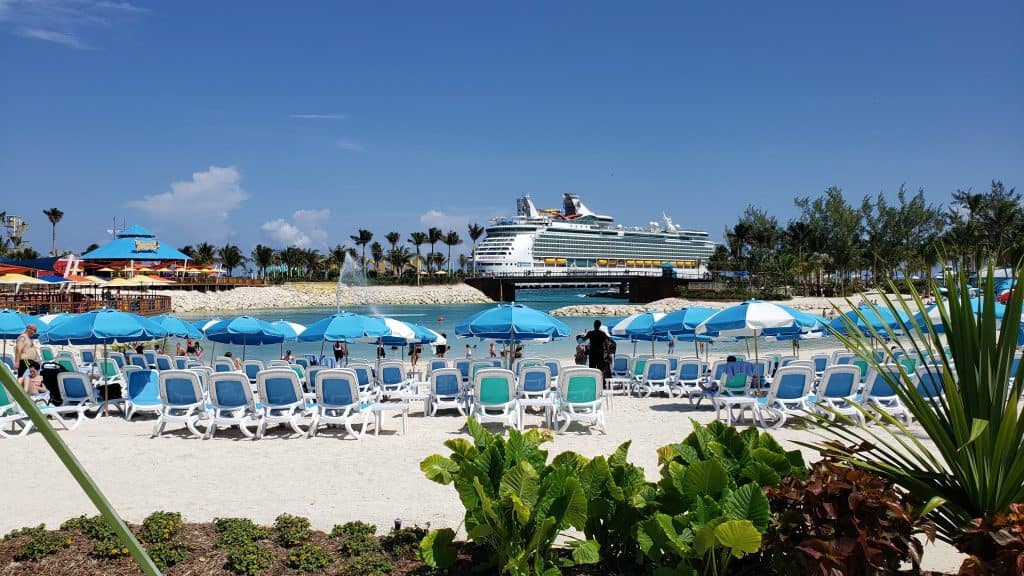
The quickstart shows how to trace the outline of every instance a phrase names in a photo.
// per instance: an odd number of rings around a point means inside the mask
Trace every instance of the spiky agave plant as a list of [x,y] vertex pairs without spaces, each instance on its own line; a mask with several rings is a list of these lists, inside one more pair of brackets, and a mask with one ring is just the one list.
[[[928,308],[911,285],[912,304],[901,298],[883,296],[884,306],[897,315],[901,311],[925,321],[903,322],[905,337],[895,343],[897,349],[924,366],[918,370],[943,385],[942,396],[920,393],[915,376],[903,370],[883,370],[883,364],[897,362],[892,349],[879,361],[874,358],[869,339],[882,336],[875,330],[862,335],[849,323],[847,336],[837,334],[841,341],[880,373],[934,446],[921,442],[918,431],[912,431],[888,414],[871,414],[864,425],[833,414],[833,422],[822,416],[814,417],[823,441],[812,446],[824,453],[894,481],[923,504],[919,512],[935,522],[939,539],[952,543],[967,543],[963,530],[974,518],[992,519],[997,513],[1006,512],[1011,504],[1024,501],[1024,427],[1020,402],[1024,378],[1024,365],[1012,369],[1021,322],[1023,292],[1018,289],[1008,301],[1001,327],[997,321],[991,269],[980,303],[970,297],[966,278],[962,275],[948,285],[948,297],[937,304],[946,341],[928,318]],[[939,294],[934,281],[930,290]]]

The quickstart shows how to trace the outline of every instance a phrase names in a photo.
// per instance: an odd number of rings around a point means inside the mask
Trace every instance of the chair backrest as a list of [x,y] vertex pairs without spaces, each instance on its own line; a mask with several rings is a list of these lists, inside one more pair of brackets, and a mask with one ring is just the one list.
[[290,364],[289,367],[291,370],[295,372],[301,382],[306,380],[306,369],[302,366],[298,364]]
[[[603,375],[601,371],[595,368],[589,368],[580,366],[566,367],[560,375],[558,387],[560,402],[564,404],[581,404],[598,402],[600,398],[600,392],[603,388]],[[664,362],[667,368],[667,361]]]
[[683,381],[695,381],[699,379],[703,368],[703,364],[699,359],[687,357],[688,358],[681,358],[677,370],[677,379]]
[[809,368],[813,371],[817,372],[815,364],[810,360],[795,360],[790,362],[787,366],[799,366]]
[[372,365],[374,361],[368,360],[370,359],[355,357],[353,357],[348,359],[348,364],[365,364]]
[[52,347],[48,346],[39,347],[40,356],[42,360],[47,362],[52,361],[55,357],[55,353]]
[[126,381],[132,374],[145,369],[136,365],[129,364],[123,368],[122,372]]
[[404,379],[403,363],[396,361],[385,361],[380,363],[378,370],[379,381],[383,385],[396,385],[401,383]]
[[544,361],[542,358],[521,358],[523,359],[516,360],[513,365],[513,370],[518,378],[521,374],[523,369],[529,366],[534,366],[543,365]]
[[175,369],[176,367],[172,358],[168,355],[161,354],[155,356],[155,364],[157,370],[166,370]]
[[157,355],[154,350],[144,350],[142,354],[146,360],[149,365],[156,365],[156,359]]
[[628,372],[630,359],[629,356],[622,354],[617,354],[613,356],[612,367],[612,373],[624,374]]
[[638,376],[644,375],[649,357],[641,356],[634,359],[632,363],[632,371],[633,375]]
[[243,370],[250,381],[251,382],[255,382],[257,374],[264,369],[262,361],[256,360],[246,360],[243,364]]
[[448,367],[448,360],[441,358],[434,358],[429,361],[428,369],[431,373],[436,370],[443,369]]
[[82,349],[80,352],[81,358],[83,363],[90,364],[95,363],[95,356],[92,350],[88,349]]
[[260,372],[257,376],[257,386],[260,398],[264,405],[268,407],[288,407],[303,402],[303,393],[300,380],[296,372],[288,368],[271,368]]
[[58,374],[58,387],[62,398],[65,403],[72,402],[95,402],[94,389],[87,375],[75,372],[65,372]]
[[143,405],[160,405],[159,390],[159,380],[157,371],[148,369],[144,370],[132,370],[127,375],[127,395],[134,404]]
[[471,364],[470,373],[471,377],[475,379],[475,375],[481,370],[493,368],[495,367],[488,361],[476,361]]
[[830,358],[827,354],[816,354],[811,356],[811,360],[814,364],[814,369],[816,373],[820,373],[824,371],[828,366]]
[[238,409],[246,407],[251,411],[255,412],[255,402],[249,380],[246,375],[236,372],[220,372],[211,375],[207,384],[211,403],[217,409]]
[[561,367],[561,362],[556,359],[546,359],[543,364],[547,367],[552,378],[556,378],[560,375]]
[[174,365],[173,369],[177,369],[182,370],[187,368],[189,361],[187,357],[183,356],[175,356],[173,359]]
[[267,365],[268,368],[281,367],[289,367],[290,363],[285,360],[270,360]]
[[917,389],[921,396],[927,399],[936,399],[944,395],[944,381],[942,368],[937,366],[927,367],[924,366],[916,370],[917,382]]
[[766,376],[770,374],[771,366],[771,359],[761,359],[755,362],[751,362],[754,371],[754,375],[758,377],[759,382],[765,382]]
[[884,350],[875,350],[872,352],[872,356],[876,363],[881,363],[886,361],[887,351],[883,349]]
[[104,377],[108,379],[120,377],[121,373],[120,367],[113,358],[102,358],[98,360],[99,372],[101,379]]
[[499,368],[503,365],[504,361],[498,358],[490,358],[492,359],[485,360],[483,361],[489,363],[491,367]]
[[213,371],[217,373],[231,372],[235,370],[235,366],[234,362],[230,359],[226,358],[221,358],[214,361]]
[[768,402],[778,399],[783,400],[793,400],[805,398],[811,393],[811,389],[814,382],[814,370],[805,366],[787,366],[777,370],[768,393]]
[[907,373],[911,374],[915,372],[917,367],[917,360],[914,358],[904,356],[904,357],[899,358],[898,362],[903,368]]
[[1022,354],[1018,354],[1020,353],[1014,355],[1011,365],[1009,374],[1011,379],[1015,379],[1019,370],[1022,358]]
[[725,378],[722,388],[723,390],[731,393],[742,392],[746,391],[748,386],[748,375],[741,373]]
[[822,379],[818,387],[818,396],[825,399],[852,398],[857,391],[857,387],[860,381],[860,368],[847,364],[833,364],[827,368],[823,374]]
[[198,366],[188,368],[187,370],[196,374],[199,379],[201,389],[205,390],[210,377],[216,372],[211,367],[200,365]]
[[792,362],[799,359],[795,356],[790,355],[788,356],[781,356],[777,358],[777,363],[779,369],[788,365]]
[[860,372],[860,378],[863,383],[866,380],[868,373],[869,366],[867,361],[859,358],[851,360],[850,364],[858,368]]
[[430,375],[431,390],[433,395],[444,397],[451,397],[456,396],[460,393],[462,381],[461,374],[457,369],[444,367],[433,369]]
[[107,356],[116,363],[118,368],[123,368],[126,364],[126,360],[124,354],[117,352],[108,352]]
[[75,353],[71,350],[61,350],[56,352],[55,358],[56,360],[67,359],[73,362],[77,362],[77,358]]
[[546,365],[534,365],[525,367],[521,370],[519,377],[520,391],[535,393],[549,391],[552,377],[550,371]]
[[671,374],[676,374],[679,366],[680,360],[678,356],[668,356],[667,360],[669,364],[669,369]]
[[472,361],[465,359],[460,359],[455,361],[454,366],[457,370],[458,369],[464,381],[470,381],[470,369],[472,365]]
[[319,365],[324,367],[331,368],[340,367],[338,363],[337,364],[332,356],[321,356],[318,361]]
[[325,368],[310,373],[314,380],[314,388],[318,405],[322,408],[341,408],[359,404],[359,393],[358,378],[353,370],[345,368]]
[[837,350],[832,353],[829,364],[831,365],[842,364],[849,364],[855,356],[855,354],[847,350]]
[[131,354],[127,356],[128,361],[128,365],[135,366],[141,369],[148,369],[149,367],[148,363],[144,355],[137,354]]
[[712,363],[709,373],[710,375],[710,379],[714,381],[721,381],[723,378],[727,364],[726,360],[717,360]]
[[66,358],[61,358],[56,361],[65,370],[71,372],[77,371],[76,367],[72,361]]
[[359,388],[364,391],[373,386],[373,380],[372,369],[370,365],[361,363],[357,364],[351,364],[347,367],[356,374]]
[[306,371],[306,378],[304,385],[311,391],[315,391],[316,374],[320,371],[331,368],[330,367],[316,364],[310,366]]
[[477,371],[474,377],[474,394],[477,403],[484,406],[499,405],[506,404],[514,400],[515,380],[513,371],[503,369],[488,367]]
[[895,380],[901,379],[902,373],[902,369],[899,365],[893,364],[880,365],[880,370],[872,369],[869,373],[864,389],[864,398],[890,398],[896,396],[895,392],[886,377],[886,375]]
[[199,376],[196,372],[188,370],[170,370],[159,373],[159,394],[162,405],[173,408],[186,408],[205,404]]
[[304,369],[308,369],[311,365],[308,359],[304,358],[296,358],[295,363],[295,364],[303,367]]
[[8,353],[2,354],[2,362],[12,370],[14,369],[14,356]]
[[664,359],[649,359],[646,362],[643,374],[644,380],[651,381],[664,381],[668,379],[670,375],[670,366],[668,360]]

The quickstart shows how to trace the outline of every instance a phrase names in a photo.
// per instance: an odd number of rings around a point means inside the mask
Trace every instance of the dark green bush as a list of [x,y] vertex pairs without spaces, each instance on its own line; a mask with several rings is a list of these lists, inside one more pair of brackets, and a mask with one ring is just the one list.
[[24,536],[38,536],[46,531],[45,524],[41,524],[34,527],[26,527],[13,530],[5,535],[0,540],[0,542],[5,541]]
[[391,561],[385,556],[381,554],[367,554],[355,558],[346,563],[339,572],[339,576],[386,576],[391,573],[392,567]]
[[146,548],[151,558],[159,568],[163,569],[185,561],[189,556],[190,551],[188,545],[183,542],[177,541],[171,541],[150,545]]
[[100,559],[114,559],[129,556],[130,552],[129,548],[121,542],[118,538],[111,536],[112,537],[97,539],[91,552],[92,557]]
[[363,533],[358,533],[351,536],[346,536],[341,538],[339,544],[339,551],[342,555],[353,557],[369,554],[378,554],[383,552],[383,548],[376,538],[371,535]]
[[405,528],[394,530],[381,538],[380,545],[390,554],[394,557],[402,556],[418,549],[420,541],[427,535],[427,529],[417,527]]
[[14,554],[13,559],[19,562],[38,560],[70,547],[73,539],[68,535],[55,532],[46,532],[42,524],[38,528],[21,529],[20,537],[30,533],[33,537],[21,545]]
[[230,549],[228,555],[228,565],[231,570],[239,574],[256,575],[270,568],[273,563],[274,557],[273,553],[267,548],[254,542],[244,542]]
[[249,519],[239,518],[215,518],[214,523],[215,528],[219,533],[215,546],[219,548],[231,548],[240,544],[251,543],[266,539],[271,535],[268,527],[257,525]]
[[354,521],[339,525],[335,525],[332,529],[331,536],[336,538],[357,537],[367,537],[372,538],[376,532],[376,525],[366,523],[359,521]]
[[286,566],[304,572],[322,571],[333,562],[333,558],[320,546],[311,544],[304,544],[290,550],[285,560]]
[[67,520],[61,526],[61,530],[78,530],[84,535],[94,540],[106,540],[110,539],[117,540],[116,534],[112,528],[101,515],[97,515],[90,517],[83,515]]
[[310,521],[306,518],[285,513],[278,516],[275,520],[273,527],[273,534],[275,542],[284,547],[289,548],[297,546],[308,541],[311,538]]
[[182,523],[181,514],[176,512],[171,513],[162,511],[153,512],[153,513],[145,519],[140,530],[139,535],[146,543],[153,544],[168,542],[180,532]]

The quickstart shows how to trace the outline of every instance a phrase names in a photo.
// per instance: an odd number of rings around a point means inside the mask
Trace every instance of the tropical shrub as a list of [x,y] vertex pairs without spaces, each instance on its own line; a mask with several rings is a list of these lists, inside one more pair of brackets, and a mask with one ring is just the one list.
[[161,543],[152,544],[147,547],[150,556],[156,565],[162,569],[170,567],[187,560],[190,552],[188,545],[186,543],[178,541],[169,541]]
[[[960,546],[986,564],[994,561],[987,549],[973,550],[969,547],[977,541],[968,531],[976,518],[985,526],[1009,511],[1010,504],[1024,501],[1024,458],[1006,458],[1024,451],[1024,420],[1019,403],[1024,386],[1024,362],[1013,374],[1011,370],[1021,321],[1023,290],[1018,290],[1008,299],[1001,325],[996,319],[994,287],[990,270],[980,306],[972,300],[965,276],[947,285],[948,295],[939,309],[945,334],[945,343],[930,323],[907,322],[902,326],[907,338],[896,342],[896,348],[912,358],[934,362],[918,362],[941,380],[944,394],[934,401],[920,394],[911,376],[882,370],[884,378],[934,445],[925,445],[901,423],[888,415],[870,415],[865,426],[837,417],[834,423],[823,417],[817,419],[826,440],[814,447],[848,464],[881,475],[916,497],[937,527],[937,538]],[[875,330],[863,336],[849,323],[849,336],[838,337],[877,370],[881,365],[871,357],[870,338],[881,337]],[[912,304],[883,295],[884,307],[892,313],[927,315],[927,307],[911,286]],[[890,350],[882,362],[896,363]],[[939,293],[938,287],[931,283],[931,293]]]
[[340,525],[336,525],[332,528],[331,537],[338,538],[373,538],[376,532],[376,525],[370,524],[360,521],[353,521]]
[[70,519],[61,524],[61,530],[78,530],[84,535],[93,540],[104,540],[116,538],[115,532],[103,516],[99,515],[88,517],[82,514],[81,516]]
[[392,572],[392,563],[385,555],[379,554],[367,554],[356,557],[344,564],[338,572],[339,576],[386,576]]
[[46,532],[45,524],[39,524],[38,526],[32,527],[25,527],[13,530],[4,535],[0,541],[3,542],[24,536],[36,536]]
[[958,544],[961,551],[975,553],[962,563],[959,574],[963,576],[1011,576],[1024,574],[1024,503],[1010,504],[1009,513],[996,515],[992,520],[987,522],[983,519],[975,519],[965,531],[965,538]]
[[256,575],[270,568],[274,559],[273,553],[264,546],[253,542],[243,542],[229,549],[227,560],[230,569],[239,574]]
[[147,543],[152,544],[168,542],[180,532],[182,523],[181,514],[176,512],[172,513],[169,512],[157,511],[148,516],[144,521],[139,532],[139,536]]
[[297,546],[308,541],[311,536],[310,523],[307,518],[284,513],[278,516],[275,520],[273,527],[273,534],[275,542],[284,547],[289,548]]
[[897,572],[904,561],[909,561],[916,568],[921,560],[922,543],[912,535],[923,532],[931,538],[934,534],[934,526],[917,518],[902,494],[896,491],[892,482],[863,470],[848,467],[827,459],[812,464],[810,477],[806,480],[793,476],[784,478],[778,487],[769,488],[767,492],[773,515],[771,525],[765,536],[760,568],[770,566],[776,574],[796,574],[800,573],[872,575]]
[[91,553],[92,557],[100,559],[115,559],[127,556],[130,554],[129,548],[116,537],[112,536],[96,540]]
[[214,526],[219,534],[215,546],[219,548],[230,548],[242,544],[255,542],[269,538],[270,532],[268,527],[257,525],[249,519],[241,518],[214,518]]
[[18,536],[31,535],[30,539],[23,543],[13,555],[13,559],[18,562],[35,561],[51,555],[70,547],[72,540],[70,536],[56,532],[47,532],[42,524],[38,527],[24,530]]
[[420,543],[427,533],[426,529],[416,526],[412,527],[394,529],[390,532],[382,537],[379,544],[392,556],[400,556],[417,549]]
[[[465,523],[468,539],[490,550],[492,560],[500,572],[516,575],[540,574],[562,563],[592,564],[598,560],[598,543],[593,540],[569,540],[572,549],[572,560],[558,557],[553,544],[569,528],[584,530],[588,515],[588,503],[578,475],[588,460],[571,452],[562,453],[547,465],[547,453],[538,447],[551,439],[550,432],[534,430],[523,433],[510,428],[507,439],[491,433],[473,419],[468,419],[468,428],[474,443],[461,438],[450,439],[444,443],[452,452],[451,456],[431,455],[420,464],[429,479],[444,485],[453,484],[465,508]],[[431,566],[445,568],[455,559],[451,546],[452,529],[429,532],[421,545],[424,561]]]
[[290,550],[285,560],[286,566],[304,572],[321,571],[331,564],[333,559],[321,546],[310,544],[304,544]]

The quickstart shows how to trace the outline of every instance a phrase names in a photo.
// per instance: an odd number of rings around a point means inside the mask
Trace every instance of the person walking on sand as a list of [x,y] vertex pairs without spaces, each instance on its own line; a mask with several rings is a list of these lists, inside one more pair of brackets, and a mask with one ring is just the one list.
[[604,371],[605,352],[606,344],[609,339],[608,335],[601,329],[602,324],[600,320],[595,320],[593,326],[595,328],[586,334],[586,338],[589,342],[588,359],[588,363],[589,367],[599,369]]
[[41,361],[39,350],[33,339],[38,330],[37,326],[33,323],[29,323],[26,327],[24,332],[17,337],[15,345],[15,363],[18,378],[24,375],[29,368],[39,369]]
[[497,356],[495,345],[493,341],[489,344],[489,357],[492,358],[496,358]]

